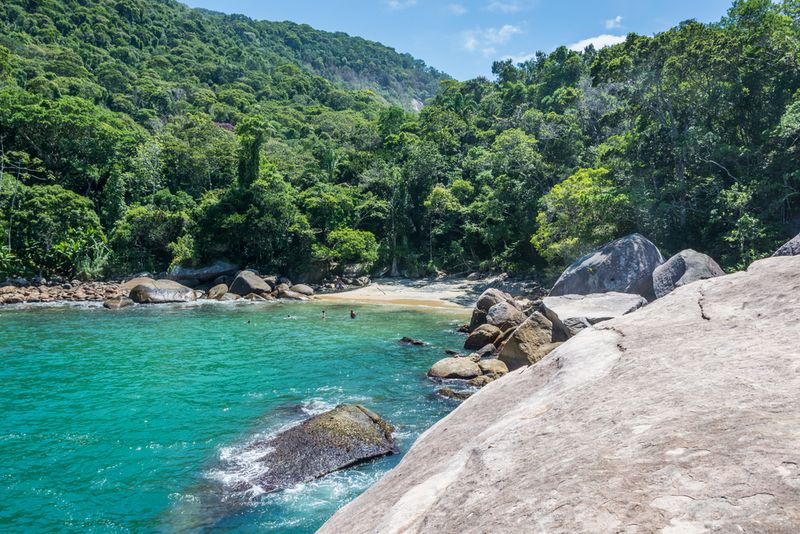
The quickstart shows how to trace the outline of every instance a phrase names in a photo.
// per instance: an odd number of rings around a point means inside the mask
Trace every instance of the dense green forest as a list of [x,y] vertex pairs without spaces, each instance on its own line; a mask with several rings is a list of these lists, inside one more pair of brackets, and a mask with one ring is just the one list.
[[[301,273],[335,264],[361,263],[414,273],[466,269],[556,270],[593,246],[632,231],[641,231],[670,254],[688,246],[715,256],[727,268],[740,267],[768,253],[800,227],[800,0],[738,0],[718,24],[689,21],[654,37],[633,35],[618,46],[574,52],[562,47],[517,65],[502,60],[493,65],[494,78],[456,82],[415,60],[374,43],[288,23],[259,22],[190,9],[168,0],[9,0],[0,5],[0,275],[35,274],[92,277],[202,263],[222,258],[252,267]],[[419,113],[411,110],[412,99],[424,99],[438,89]]]

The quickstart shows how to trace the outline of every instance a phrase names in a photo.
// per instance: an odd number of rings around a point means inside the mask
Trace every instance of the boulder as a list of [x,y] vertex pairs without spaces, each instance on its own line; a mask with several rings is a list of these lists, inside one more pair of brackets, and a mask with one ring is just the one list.
[[487,314],[487,323],[496,327],[503,331],[517,327],[525,321],[526,317],[523,313],[512,304],[508,302],[501,302],[491,307]]
[[104,308],[114,310],[121,309],[135,304],[133,300],[127,297],[121,296],[113,297],[105,300],[103,303]]
[[218,300],[226,294],[228,293],[229,289],[226,284],[222,283],[223,284],[218,284],[209,289],[207,293],[207,298],[213,300]]
[[237,272],[238,266],[232,264],[224,261],[219,261],[208,266],[197,268],[188,268],[177,266],[170,270],[168,275],[170,279],[184,283],[188,280],[195,280],[199,283],[209,282],[221,276],[232,275]]
[[270,293],[273,288],[253,271],[247,270],[239,272],[230,286],[229,291],[238,295],[243,296],[247,295],[251,293],[261,294],[261,295]]
[[289,289],[280,289],[277,296],[281,299],[292,300],[296,300],[301,301],[308,300],[308,297],[302,294],[296,292]]
[[482,358],[491,356],[498,348],[493,344],[488,344],[483,347],[479,349],[475,352],[478,356]]
[[607,244],[577,260],[564,271],[550,292],[551,297],[572,294],[584,295],[595,293],[617,292],[638,294],[650,300],[655,300],[652,276],[655,268],[662,264],[664,260],[658,248],[651,242],[639,234],[633,234]]
[[275,300],[271,295],[264,295],[264,296],[252,293],[242,297],[246,300],[256,302],[265,302],[269,300]]
[[454,400],[461,401],[465,400],[471,396],[472,396],[473,392],[467,391],[457,391],[450,388],[442,388],[437,391],[437,395]]
[[630,313],[646,305],[647,301],[643,297],[631,294],[610,292],[598,294],[584,295],[567,295],[556,297],[547,297],[543,299],[543,312],[553,324],[554,331],[553,340],[558,341],[565,341],[589,326]]
[[500,335],[503,332],[496,326],[488,324],[484,324],[476,328],[467,338],[464,344],[464,348],[470,350],[475,350],[480,349],[489,344],[492,344]]
[[230,293],[226,293],[217,299],[222,302],[227,302],[239,300],[242,298],[240,295],[233,293],[228,292]]
[[303,284],[296,284],[291,286],[290,290],[296,293],[306,296],[314,296],[314,290],[310,286]]
[[773,257],[784,256],[793,256],[800,255],[800,234],[799,234],[782,246],[774,253]]
[[483,389],[420,436],[400,463],[320,528],[319,534],[385,532],[645,532],[795,532],[800,521],[800,444],[798,403],[800,388],[800,353],[797,349],[800,292],[786,290],[799,284],[800,256],[757,260],[746,272],[705,280],[680,288],[635,313],[612,319],[571,339],[537,365],[510,373],[497,383]]
[[498,359],[488,359],[477,362],[479,367],[484,374],[491,374],[502,375],[507,374],[509,370],[506,364],[502,361]]
[[479,309],[475,308],[472,313],[471,319],[467,329],[469,332],[474,331],[478,327],[486,323],[487,312]]
[[192,289],[176,282],[171,280],[162,280],[152,281],[138,284],[130,290],[129,296],[135,303],[144,304],[178,303],[185,302],[192,302],[197,300],[198,294]]
[[491,308],[495,305],[504,302],[515,305],[513,297],[507,293],[494,288],[491,288],[484,291],[479,298],[476,304],[476,309],[483,311],[488,313]]
[[656,268],[653,274],[653,285],[656,298],[660,298],[666,295],[678,287],[700,280],[721,276],[725,274],[721,267],[709,256],[690,249],[686,249],[675,255],[661,265]]
[[525,322],[515,329],[508,339],[501,347],[498,359],[506,365],[509,370],[514,370],[538,362],[552,350],[553,325],[546,317],[538,312],[534,312]]
[[265,492],[273,492],[315,479],[332,472],[378,457],[397,452],[392,426],[375,413],[360,405],[343,404],[327,412],[313,417],[270,438],[252,443],[247,449],[257,458],[252,471],[259,472],[247,487],[239,488],[244,492],[255,486]]
[[425,346],[429,344],[424,341],[405,336],[400,339],[401,343],[409,345],[420,346]]
[[454,358],[453,357],[443,359],[435,363],[428,372],[428,376],[433,378],[446,379],[450,378],[467,379],[473,378],[482,374],[481,370],[477,363],[468,358]]
[[474,387],[481,388],[496,380],[500,376],[492,374],[486,374],[479,376],[472,379],[467,382],[468,385]]

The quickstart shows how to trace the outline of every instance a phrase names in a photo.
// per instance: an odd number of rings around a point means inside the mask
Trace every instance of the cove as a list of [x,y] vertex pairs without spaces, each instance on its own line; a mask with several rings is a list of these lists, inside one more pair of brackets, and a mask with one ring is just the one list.
[[[456,406],[433,395],[437,386],[425,379],[425,370],[448,349],[457,349],[464,340],[452,330],[465,319],[464,311],[388,306],[358,306],[358,319],[350,320],[348,304],[314,303],[247,304],[140,307],[113,312],[93,307],[0,308],[0,378],[4,387],[0,402],[0,531],[54,532],[311,532],[395,465],[419,434]],[[401,452],[284,491],[262,495],[251,491],[243,505],[231,502],[224,490],[248,475],[252,465],[244,452],[248,443],[343,402],[364,404],[395,424]],[[427,340],[430,346],[410,348],[397,342],[404,335]],[[323,308],[329,319],[320,319]]]

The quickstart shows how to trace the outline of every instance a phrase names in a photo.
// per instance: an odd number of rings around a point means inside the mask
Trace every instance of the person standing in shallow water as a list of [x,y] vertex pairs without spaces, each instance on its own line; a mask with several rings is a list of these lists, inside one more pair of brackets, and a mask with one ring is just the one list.
[[324,309],[322,312],[322,318],[323,320],[327,319],[326,312]]
[[355,319],[357,316],[356,312],[352,309],[350,311],[350,317],[351,319]]

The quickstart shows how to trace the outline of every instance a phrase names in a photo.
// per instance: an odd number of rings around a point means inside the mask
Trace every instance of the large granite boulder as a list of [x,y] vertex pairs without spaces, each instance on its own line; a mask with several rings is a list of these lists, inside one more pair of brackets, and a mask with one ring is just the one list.
[[491,344],[501,335],[502,331],[496,326],[487,324],[483,324],[475,329],[467,338],[464,344],[464,348],[470,350],[477,350],[482,348],[489,344]]
[[241,296],[245,296],[252,293],[259,294],[269,294],[272,290],[269,284],[265,281],[255,272],[248,270],[239,272],[230,286],[229,292],[234,293]]
[[432,532],[572,533],[577,532],[795,532],[800,521],[800,410],[800,353],[797,349],[800,292],[785,289],[798,285],[800,256],[765,259],[754,263],[747,272],[704,280],[681,288],[634,313],[601,324],[569,340],[537,365],[511,373],[481,390],[419,437],[400,464],[329,520],[319,533]]
[[314,292],[313,288],[305,284],[296,284],[291,286],[290,290],[295,293],[297,293],[306,296],[313,296]]
[[207,294],[207,298],[213,300],[219,300],[228,293],[229,289],[227,285],[223,283],[214,286],[208,290]]
[[783,245],[774,253],[773,257],[784,256],[793,256],[800,255],[800,234],[799,234]]
[[617,292],[638,294],[650,300],[655,300],[652,275],[655,269],[664,262],[662,255],[654,244],[639,234],[633,234],[607,244],[577,260],[564,271],[551,290],[549,295],[556,296],[571,294],[585,295],[594,293]]
[[432,378],[445,379],[469,379],[481,375],[482,371],[475,361],[469,358],[452,357],[443,359],[435,363],[428,372],[428,376]]
[[152,304],[192,302],[197,300],[198,294],[195,290],[171,280],[143,281],[131,289],[128,297],[137,304]]
[[589,326],[630,313],[646,305],[647,301],[639,295],[612,292],[586,295],[567,295],[556,297],[545,297],[542,302],[542,311],[553,324],[553,340],[558,341],[565,341]]
[[653,274],[653,282],[655,297],[660,298],[668,294],[676,288],[700,280],[721,276],[725,274],[721,267],[709,256],[690,249],[686,249],[675,255],[661,265],[656,268]]
[[[379,416],[361,405],[342,404],[331,410],[288,429],[265,441],[252,443],[249,447],[252,452],[265,451],[255,462],[252,470],[260,472],[248,485],[257,487],[264,492],[270,492],[290,487],[373,458],[397,452],[393,434],[394,428]],[[239,488],[244,491],[250,488]]]
[[191,281],[195,281],[199,283],[209,282],[221,276],[232,275],[237,272],[238,266],[232,264],[224,261],[219,261],[208,266],[197,268],[174,267],[169,273],[169,278],[178,282]]
[[479,298],[476,304],[475,308],[488,313],[491,308],[497,304],[505,302],[510,304],[516,306],[515,302],[512,296],[498,289],[491,288],[484,291]]
[[135,304],[133,300],[128,297],[122,296],[107,298],[103,303],[104,308],[112,310],[116,310],[131,306]]
[[553,324],[539,312],[535,312],[515,330],[501,348],[498,359],[507,365],[508,369],[513,370],[536,363],[542,359],[554,349],[553,340]]
[[526,318],[525,314],[514,305],[508,302],[501,302],[492,306],[487,313],[486,320],[487,324],[492,325],[503,331],[516,327],[523,323]]

